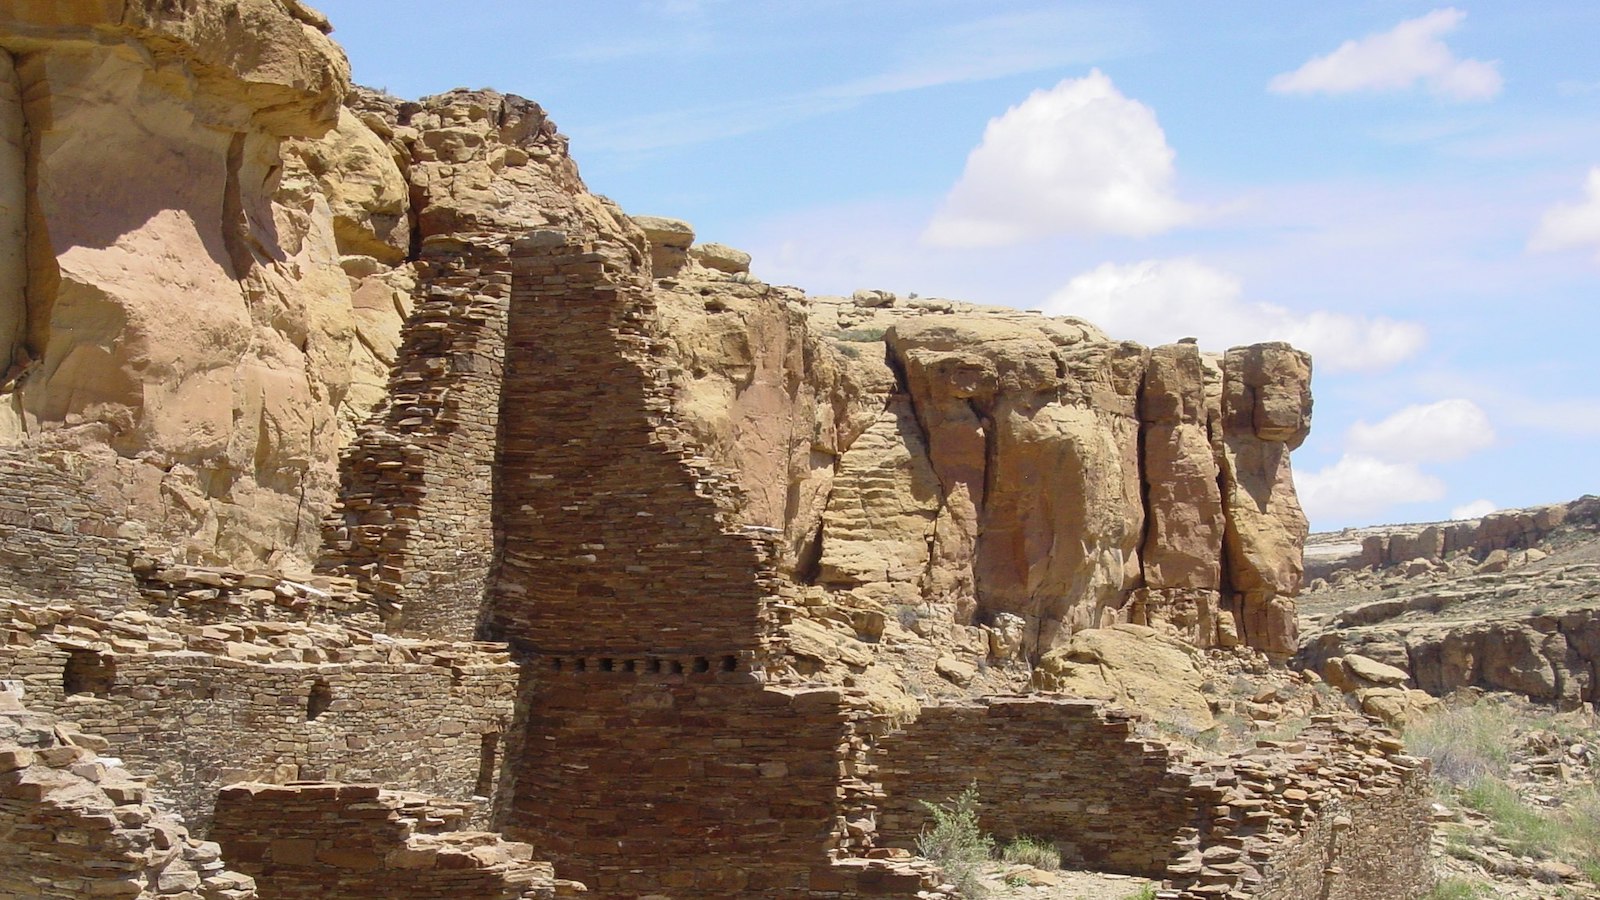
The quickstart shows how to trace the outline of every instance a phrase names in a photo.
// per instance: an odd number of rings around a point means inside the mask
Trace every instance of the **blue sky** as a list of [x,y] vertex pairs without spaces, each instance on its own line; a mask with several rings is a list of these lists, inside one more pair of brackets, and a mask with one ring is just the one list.
[[688,218],[700,236],[751,251],[757,276],[824,294],[873,287],[1086,316],[1116,336],[1159,342],[1195,334],[1208,349],[1284,337],[1314,352],[1316,412],[1312,436],[1296,455],[1297,482],[1315,528],[1428,519],[1567,499],[1600,489],[1600,369],[1592,349],[1600,318],[1600,55],[1600,4],[1584,2],[1430,4],[1379,0],[1333,4],[1121,2],[671,0],[585,3],[322,0],[361,82],[412,98],[456,87],[493,87],[540,101],[568,136],[587,184],[633,212]]

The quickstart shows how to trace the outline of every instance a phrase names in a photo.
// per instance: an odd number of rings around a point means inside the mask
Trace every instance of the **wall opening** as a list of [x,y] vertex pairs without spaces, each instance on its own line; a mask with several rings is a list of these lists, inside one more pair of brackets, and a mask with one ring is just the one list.
[[498,746],[501,735],[497,732],[485,732],[481,738],[479,766],[474,793],[478,797],[491,798],[497,769]]
[[115,660],[113,656],[89,650],[70,650],[63,672],[63,691],[68,695],[86,694],[99,697],[106,697],[115,683]]
[[306,712],[306,721],[312,721],[317,719],[330,709],[333,701],[331,688],[325,679],[317,679],[312,685],[308,696]]

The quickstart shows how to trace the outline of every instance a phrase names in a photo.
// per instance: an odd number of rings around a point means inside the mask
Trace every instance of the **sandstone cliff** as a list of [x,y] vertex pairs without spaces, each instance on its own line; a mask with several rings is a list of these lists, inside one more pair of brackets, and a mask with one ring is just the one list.
[[[505,237],[548,227],[633,249],[653,283],[653,361],[686,440],[737,489],[727,521],[780,535],[773,563],[802,613],[843,639],[877,640],[884,617],[907,620],[980,658],[1035,660],[1079,629],[1123,622],[1153,626],[1205,647],[1245,644],[1281,657],[1293,651],[1304,520],[1294,495],[1287,454],[1304,438],[1310,418],[1309,357],[1280,344],[1207,355],[1191,343],[1151,349],[1109,339],[1088,323],[940,300],[903,299],[869,290],[850,298],[816,297],[759,282],[743,252],[695,242],[686,222],[626,215],[586,190],[562,138],[537,104],[491,92],[454,92],[414,104],[349,87],[347,66],[320,16],[289,0],[220,0],[185,15],[146,0],[126,3],[24,4],[0,20],[0,202],[16,212],[0,237],[0,348],[9,365],[0,396],[0,441],[23,454],[51,449],[80,454],[98,500],[115,508],[119,536],[160,559],[301,570],[318,559],[400,607],[408,592],[453,591],[470,608],[488,577],[466,584],[448,556],[493,566],[494,516],[489,501],[451,506],[445,531],[424,538],[364,485],[421,452],[459,461],[443,479],[488,484],[496,450],[503,293],[465,302],[456,260]],[[434,546],[426,565],[401,566],[395,547]],[[401,491],[413,506],[429,488],[420,482]],[[476,322],[482,336],[458,337],[455,325]]]

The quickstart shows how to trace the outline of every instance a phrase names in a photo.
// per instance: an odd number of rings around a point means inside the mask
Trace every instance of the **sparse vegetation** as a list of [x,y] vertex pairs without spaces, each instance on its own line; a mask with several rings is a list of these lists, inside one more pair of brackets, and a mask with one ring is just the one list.
[[[1475,811],[1488,820],[1495,842],[1514,853],[1533,858],[1554,858],[1578,867],[1592,879],[1600,873],[1600,790],[1591,785],[1566,793],[1554,807],[1530,803],[1512,783],[1512,756],[1520,735],[1533,731],[1563,732],[1571,726],[1544,713],[1521,712],[1497,703],[1480,703],[1446,710],[1410,726],[1405,735],[1411,753],[1432,758],[1435,789],[1443,800]],[[1476,855],[1471,845],[1485,843],[1468,832],[1453,831],[1447,835],[1446,851],[1457,858],[1471,859]],[[1457,879],[1443,883],[1431,897],[1441,900],[1479,897],[1473,882]]]
[[1491,896],[1491,887],[1480,881],[1462,878],[1448,878],[1441,881],[1423,900],[1477,900]]
[[940,864],[953,883],[969,897],[982,899],[988,892],[980,878],[983,866],[989,861],[994,848],[993,838],[981,831],[978,820],[979,794],[975,781],[959,795],[940,803],[920,802],[932,819],[932,826],[925,826],[916,841],[919,854]]
[[866,328],[842,329],[835,334],[835,340],[842,342],[867,343],[882,341],[887,329],[882,327],[870,327]]
[[1138,890],[1125,896],[1124,900],[1156,900],[1156,887],[1152,884],[1147,884]]
[[1054,871],[1060,868],[1061,860],[1059,851],[1052,843],[1027,835],[1020,835],[1005,845],[1001,851],[1001,860],[1010,863],[1028,865],[1041,870]]
[[1451,789],[1466,788],[1486,776],[1506,773],[1509,767],[1509,756],[1515,724],[1512,713],[1497,705],[1484,703],[1449,709],[1407,727],[1405,737],[1410,752],[1433,759],[1433,778]]

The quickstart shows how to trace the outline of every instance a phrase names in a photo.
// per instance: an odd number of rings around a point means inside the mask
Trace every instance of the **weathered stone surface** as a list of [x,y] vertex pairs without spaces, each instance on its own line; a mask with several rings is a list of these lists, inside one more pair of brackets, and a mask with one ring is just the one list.
[[410,251],[410,186],[396,159],[395,151],[349,108],[340,109],[336,128],[319,140],[303,142],[295,148],[320,186],[332,213],[334,233],[341,255],[369,255],[390,266],[402,262]]
[[[158,3],[100,4],[29,4],[9,10],[0,43],[28,50],[18,71],[28,138],[29,275],[24,329],[7,342],[6,356],[39,360],[14,392],[26,434],[9,439],[105,454],[99,474],[156,544],[193,559],[308,561],[313,510],[331,496],[338,437],[333,418],[348,382],[351,329],[347,283],[340,269],[327,213],[302,163],[283,145],[283,137],[320,135],[334,125],[349,73],[342,54],[322,35],[270,0],[219,1],[184,9]],[[103,39],[86,42],[85,24]]]
[[1204,678],[1196,664],[1194,646],[1159,634],[1152,629],[1134,625],[1115,625],[1105,628],[1086,631],[1074,635],[1066,644],[1046,653],[1034,670],[1034,685],[1041,690],[1057,691],[1075,696],[1112,701],[1147,711],[1170,721],[1180,721],[1199,731],[1211,726],[1213,719],[1206,696],[1200,691]]
[[691,259],[707,268],[731,274],[750,272],[751,257],[749,253],[718,243],[704,243],[691,246],[689,253]]
[[1302,549],[1309,527],[1294,491],[1288,452],[1299,446],[1308,432],[1311,411],[1309,355],[1283,344],[1265,344],[1229,350],[1222,361],[1221,446],[1229,583],[1236,593],[1233,602],[1242,642],[1283,658],[1297,650],[1297,628],[1292,598],[1300,589],[1303,572]]

